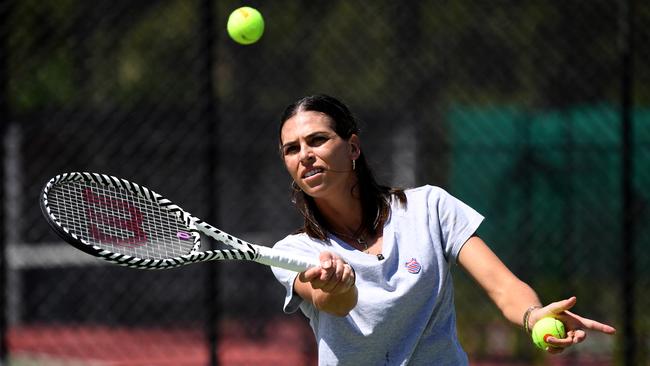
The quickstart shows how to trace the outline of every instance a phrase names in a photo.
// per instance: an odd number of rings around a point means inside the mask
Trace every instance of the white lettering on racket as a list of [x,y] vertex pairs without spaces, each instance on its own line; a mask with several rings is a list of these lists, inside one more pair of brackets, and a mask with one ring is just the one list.
[[175,235],[181,240],[188,240],[192,239],[192,238],[191,234],[186,232],[180,231]]

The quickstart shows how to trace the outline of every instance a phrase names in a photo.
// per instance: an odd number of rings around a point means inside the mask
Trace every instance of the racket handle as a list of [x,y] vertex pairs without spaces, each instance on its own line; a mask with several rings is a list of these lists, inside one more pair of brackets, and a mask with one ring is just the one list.
[[256,262],[270,266],[278,267],[297,272],[302,272],[309,268],[321,265],[317,259],[293,255],[283,251],[267,247],[259,247],[258,250],[259,257],[255,260]]

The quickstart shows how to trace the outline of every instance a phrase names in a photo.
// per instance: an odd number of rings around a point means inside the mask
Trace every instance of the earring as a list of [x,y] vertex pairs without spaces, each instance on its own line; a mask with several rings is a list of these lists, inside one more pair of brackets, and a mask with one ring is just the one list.
[[295,181],[292,180],[291,184],[290,185],[291,189],[296,192],[301,190],[300,188]]
[[352,169],[353,171],[356,170],[356,160],[352,160]]

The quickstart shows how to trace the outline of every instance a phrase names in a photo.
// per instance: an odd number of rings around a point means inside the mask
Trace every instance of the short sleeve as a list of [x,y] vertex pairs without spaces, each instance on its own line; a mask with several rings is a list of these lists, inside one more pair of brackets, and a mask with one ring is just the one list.
[[[300,307],[303,302],[302,298],[294,292],[294,282],[299,273],[276,267],[271,267],[274,275],[279,282],[285,287],[286,293],[283,307],[283,311],[288,314],[296,312]],[[309,257],[314,257],[318,258],[320,251],[308,242],[310,240],[303,234],[288,236],[275,244],[274,249],[291,252],[291,253]]]
[[449,262],[457,263],[458,255],[462,247],[467,241],[477,230],[484,218],[482,215],[466,204],[442,189],[436,188],[437,193],[430,197],[430,215],[437,217],[445,256]]

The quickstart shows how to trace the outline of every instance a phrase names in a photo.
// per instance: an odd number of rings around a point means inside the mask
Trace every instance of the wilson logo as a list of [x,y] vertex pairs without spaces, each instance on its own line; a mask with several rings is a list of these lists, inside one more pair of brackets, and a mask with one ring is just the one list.
[[98,242],[122,246],[133,247],[145,245],[147,242],[147,235],[142,227],[143,215],[141,211],[131,203],[127,201],[100,195],[93,192],[90,188],[83,189],[83,197],[85,204],[86,213],[89,223],[89,232],[91,237]]

